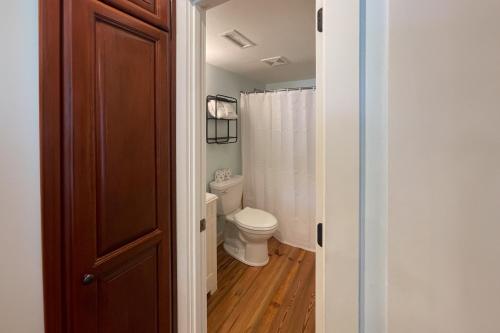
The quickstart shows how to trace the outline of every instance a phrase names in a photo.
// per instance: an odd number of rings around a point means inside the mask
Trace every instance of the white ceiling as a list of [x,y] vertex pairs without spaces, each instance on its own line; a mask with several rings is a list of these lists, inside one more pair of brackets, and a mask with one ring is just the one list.
[[[263,83],[270,83],[315,78],[315,0],[232,0],[207,11],[207,62],[211,64],[239,74]],[[233,29],[237,30],[258,45],[244,50],[219,36],[223,33]],[[278,67],[271,67],[259,60],[275,56],[284,56],[291,63]]]

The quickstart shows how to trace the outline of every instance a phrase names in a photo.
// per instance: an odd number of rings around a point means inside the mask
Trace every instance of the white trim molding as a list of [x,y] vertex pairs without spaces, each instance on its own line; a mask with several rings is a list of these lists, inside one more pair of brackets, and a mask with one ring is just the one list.
[[359,333],[359,265],[360,153],[360,100],[359,89],[360,64],[359,60],[360,42],[360,1],[342,0],[328,0],[323,2],[323,48],[321,57],[323,68],[321,72],[324,93],[322,102],[324,113],[325,203],[324,237],[325,273],[324,280],[325,332],[344,333]]
[[177,61],[176,68],[176,100],[177,180],[176,184],[177,188],[177,292],[178,332],[189,333],[206,333],[206,315],[205,280],[202,274],[201,255],[202,244],[199,223],[203,215],[203,203],[200,191],[201,178],[204,172],[202,168],[201,121],[201,100],[203,85],[200,64],[200,56],[202,52],[197,46],[202,38],[202,30],[201,26],[203,11],[199,10],[187,0],[176,0],[177,8],[177,29],[176,40],[177,46],[176,57]]
[[[322,223],[323,227],[325,226],[325,134],[324,130],[325,124],[324,120],[325,116],[324,105],[324,62],[323,58],[324,42],[324,33],[316,31],[316,36],[316,98],[316,224]],[[315,321],[316,333],[325,333],[325,252],[323,247],[316,245],[315,288],[316,296],[315,303],[316,308],[315,315]],[[323,0],[316,0],[316,10],[319,11],[323,6]]]

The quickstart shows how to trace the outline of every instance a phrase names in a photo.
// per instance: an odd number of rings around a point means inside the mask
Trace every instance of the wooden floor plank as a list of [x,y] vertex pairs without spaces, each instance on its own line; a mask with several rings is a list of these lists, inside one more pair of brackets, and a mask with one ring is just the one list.
[[210,296],[208,304],[208,313],[211,313],[224,300],[231,291],[233,286],[235,285],[245,272],[246,268],[245,264],[233,260],[230,264],[225,267],[226,269],[220,278],[218,274],[218,287],[215,293]]
[[283,328],[280,332],[304,332],[310,319],[314,321],[314,292],[315,286],[314,263],[315,257],[309,253],[305,256],[303,269],[297,277],[295,281],[294,287],[292,287],[294,297],[289,299],[288,309],[289,311],[289,319],[284,322]]
[[292,266],[288,271],[285,279],[278,290],[274,295],[272,300],[269,305],[264,315],[258,324],[255,331],[258,332],[265,333],[270,332],[274,321],[283,305],[288,289],[295,279],[298,273],[305,255],[306,251],[301,250],[297,259]]
[[[248,290],[262,269],[262,267],[251,267],[246,265],[231,257],[224,250],[220,245],[218,253],[224,260],[227,256],[231,259],[232,263],[242,268],[241,274],[233,279],[218,281],[218,290],[208,300],[208,332],[218,332],[222,330],[221,326],[226,325],[226,321],[228,321],[235,307],[239,304],[240,300],[245,299]],[[279,247],[280,243],[272,239],[268,244],[269,252],[272,253]],[[229,276],[232,274],[221,271],[221,275],[225,275]],[[222,264],[220,269],[223,269]]]
[[276,239],[272,238],[268,243],[270,259],[268,264],[263,267],[251,267],[243,264],[231,257],[219,246],[218,252],[218,290],[208,300],[208,332],[302,332],[314,332],[314,253],[279,243]]
[[[283,282],[283,278],[290,269],[300,249],[298,249],[285,245],[274,255],[274,263],[265,267],[260,273],[253,285],[249,288],[248,293],[253,296],[246,303],[241,302],[239,308],[235,309],[238,314],[238,320],[232,324],[230,332],[253,332],[264,314],[275,293],[279,288]],[[270,268],[266,271],[266,267]]]
[[[220,332],[245,332],[249,331],[247,325],[252,323],[251,317],[261,312],[262,302],[266,302],[267,295],[275,289],[279,280],[281,269],[285,259],[281,253],[280,255],[279,250],[274,252],[270,255],[269,262],[266,266],[259,269],[257,276],[248,287],[238,303],[233,309],[230,315],[225,319],[224,323],[220,328]],[[290,249],[283,247],[280,251],[286,251]],[[247,309],[251,309],[251,311],[247,311]]]
[[[303,290],[307,288],[307,283],[314,283],[314,281],[309,282],[311,270],[314,268],[314,255],[306,255],[301,263],[301,267],[298,273],[295,277],[292,283],[288,285],[287,292],[282,304],[279,309],[279,311],[275,317],[272,325],[268,332],[301,332],[302,326],[301,324],[298,328],[296,318],[293,318],[293,313],[297,307],[304,313],[307,311],[306,304],[302,301],[301,297],[304,297]],[[296,325],[291,325],[292,322]]]

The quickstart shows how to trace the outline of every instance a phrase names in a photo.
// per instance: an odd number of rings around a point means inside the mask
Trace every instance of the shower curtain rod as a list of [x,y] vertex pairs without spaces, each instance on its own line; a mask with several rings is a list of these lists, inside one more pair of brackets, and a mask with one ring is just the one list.
[[309,87],[290,88],[274,89],[269,90],[267,89],[263,90],[259,89],[255,89],[252,91],[241,91],[242,94],[253,94],[258,93],[275,92],[286,91],[305,90],[315,90],[316,88],[316,86],[311,86]]

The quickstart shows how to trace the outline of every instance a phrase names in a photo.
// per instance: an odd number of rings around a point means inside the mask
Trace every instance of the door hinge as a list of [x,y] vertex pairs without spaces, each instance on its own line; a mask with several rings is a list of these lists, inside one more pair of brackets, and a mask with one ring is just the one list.
[[317,242],[320,247],[323,247],[323,225],[322,223],[318,223],[317,226]]
[[317,28],[318,32],[323,32],[323,8],[320,8],[317,13]]
[[200,232],[202,232],[206,230],[206,220],[204,219],[203,218],[200,222]]

